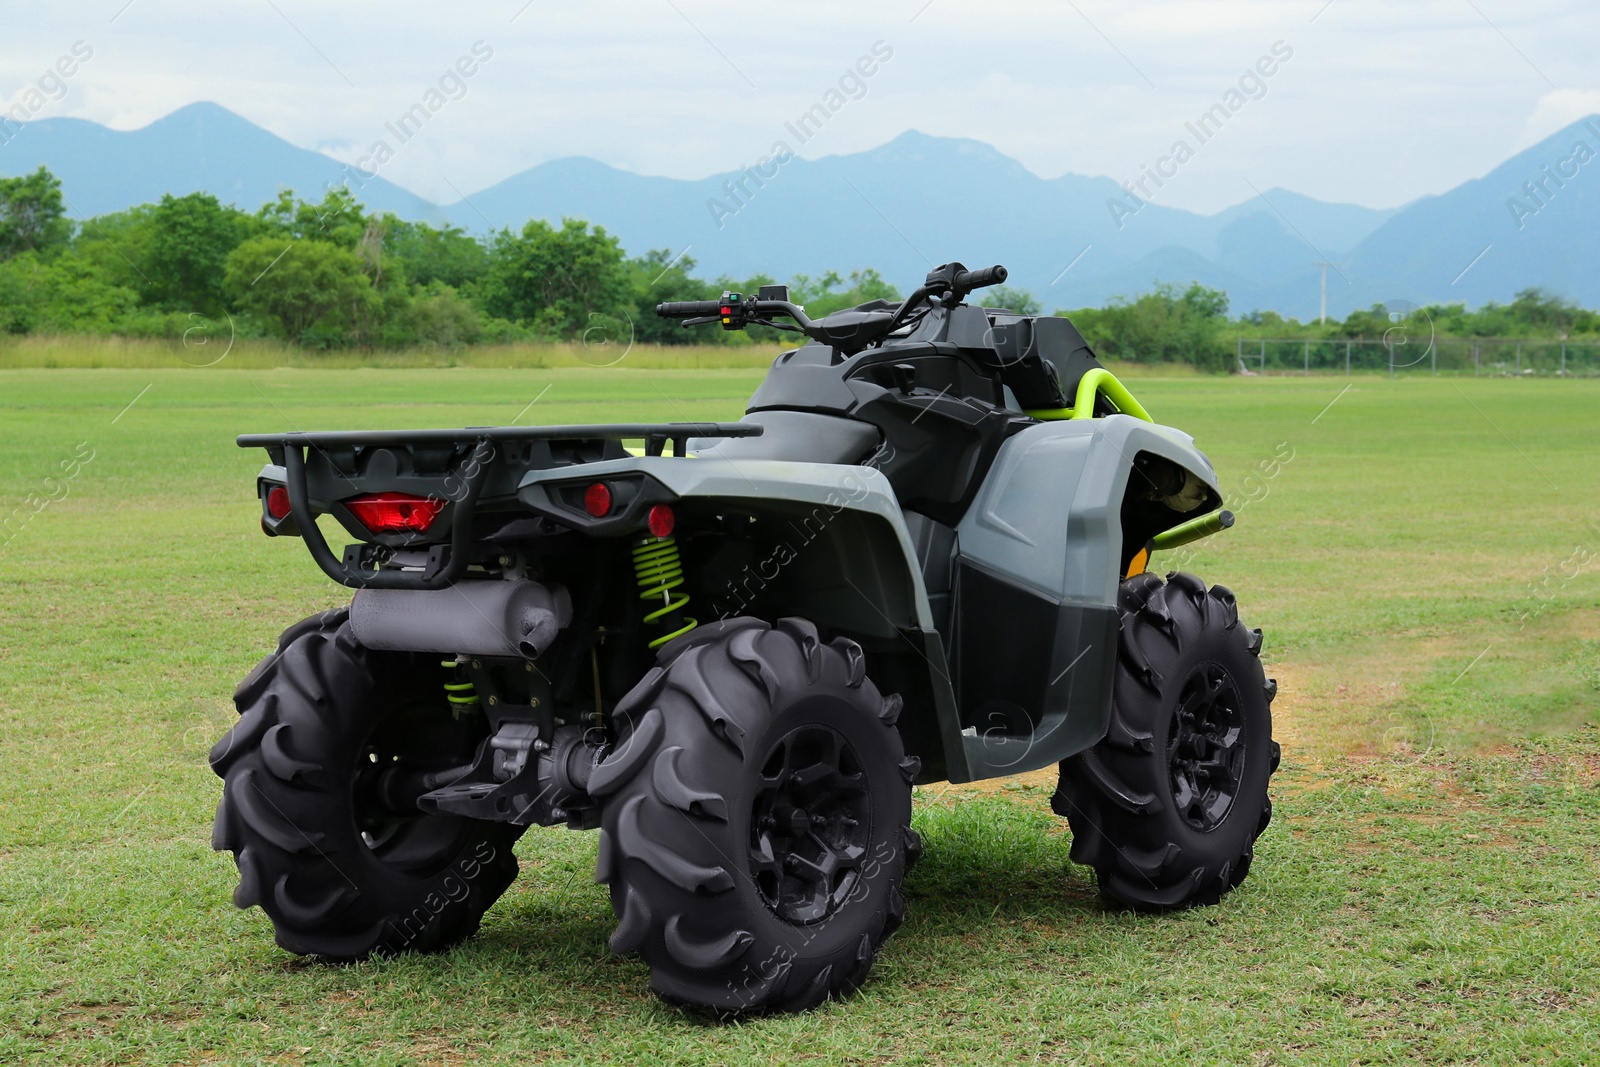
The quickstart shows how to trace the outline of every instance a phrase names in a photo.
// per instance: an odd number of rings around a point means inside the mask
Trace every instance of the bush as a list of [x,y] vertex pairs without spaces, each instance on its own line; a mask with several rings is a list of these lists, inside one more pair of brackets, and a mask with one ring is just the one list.
[[428,344],[450,347],[477,343],[484,335],[483,319],[478,310],[452,287],[441,282],[435,282],[415,289],[399,314],[397,327],[385,335],[385,342],[392,345]]
[[1172,284],[1158,284],[1155,289],[1129,302],[1119,297],[1102,309],[1084,309],[1069,313],[1072,320],[1100,356],[1142,363],[1183,362],[1208,371],[1230,370],[1233,354],[1226,338],[1228,298],[1224,293],[1193,283],[1181,292]]

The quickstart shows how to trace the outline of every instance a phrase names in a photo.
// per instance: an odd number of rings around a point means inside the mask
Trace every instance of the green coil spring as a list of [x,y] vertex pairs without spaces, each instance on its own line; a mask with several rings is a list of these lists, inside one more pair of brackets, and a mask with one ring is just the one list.
[[[445,683],[443,687],[446,692],[446,699],[459,710],[479,703],[474,684],[469,680],[464,682]],[[447,668],[454,669],[460,666],[460,662],[456,660],[441,661],[441,666]]]
[[[641,541],[633,546],[632,553],[637,582],[640,588],[640,599],[650,603],[659,602],[661,606],[645,615],[644,622],[650,624],[663,620],[662,625],[671,625],[670,616],[687,606],[691,599],[685,594],[673,592],[685,582],[679,549],[671,536]],[[684,625],[649,642],[648,647],[653,650],[696,628],[699,623],[694,618],[682,617]]]

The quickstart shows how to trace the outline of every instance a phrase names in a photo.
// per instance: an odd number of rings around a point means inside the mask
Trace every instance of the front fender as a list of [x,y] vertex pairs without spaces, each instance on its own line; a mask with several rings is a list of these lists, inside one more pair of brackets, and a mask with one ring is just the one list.
[[1124,415],[1048,422],[1022,430],[1005,443],[977,497],[957,528],[959,547],[955,581],[958,605],[951,645],[957,700],[965,730],[966,761],[974,778],[1016,773],[1047,766],[1098,743],[1108,729],[1119,628],[1117,597],[1125,551],[1124,508],[1141,454],[1159,457],[1192,474],[1204,488],[1196,513],[1220,500],[1213,468],[1185,433]]
[[984,485],[958,529],[963,557],[1045,596],[1086,604],[1114,606],[1121,577],[1120,559],[1123,537],[1121,511],[1137,456],[1143,452],[1159,456],[1194,474],[1214,496],[1220,498],[1216,475],[1208,459],[1184,432],[1120,414],[1103,418],[1045,422],[1018,433],[1004,444]]

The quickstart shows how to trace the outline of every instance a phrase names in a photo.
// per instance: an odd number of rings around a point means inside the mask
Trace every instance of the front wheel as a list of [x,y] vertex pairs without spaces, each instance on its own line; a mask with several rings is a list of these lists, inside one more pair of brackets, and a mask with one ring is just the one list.
[[653,990],[671,1002],[725,1013],[804,1010],[861,985],[883,940],[900,924],[904,913],[901,878],[921,846],[909,825],[916,760],[906,756],[895,724],[901,701],[883,697],[865,675],[862,650],[847,638],[823,645],[813,624],[793,618],[769,624],[744,617],[702,627],[663,649],[658,665],[616,709],[623,736],[589,781],[590,793],[606,798],[597,878],[608,883],[618,924],[610,945],[617,953],[638,952],[650,964]]
[[1279,764],[1279,747],[1271,738],[1270,704],[1277,688],[1260,665],[1261,634],[1240,624],[1232,594],[1220,585],[1209,589],[1191,574],[1174,573],[1166,583],[1150,573],[1125,581],[1119,597],[1120,637],[1111,719],[1106,737],[1089,750],[1063,762],[1052,809],[1068,818],[1073,833],[1072,859],[1094,868],[1103,895],[1115,902],[1144,910],[1165,910],[1214,903],[1245,879],[1253,859],[1253,844],[1271,820],[1268,780]]

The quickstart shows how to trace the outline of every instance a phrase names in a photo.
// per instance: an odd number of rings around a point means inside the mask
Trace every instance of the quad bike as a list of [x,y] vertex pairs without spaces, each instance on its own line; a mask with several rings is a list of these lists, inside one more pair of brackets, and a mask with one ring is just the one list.
[[[356,590],[351,605],[294,624],[235,692],[240,719],[210,755],[225,784],[212,844],[236,854],[239,907],[261,906],[285,950],[342,960],[442,949],[470,935],[518,871],[512,846],[528,825],[600,828],[598,870],[618,917],[610,948],[643,956],[663,999],[725,1013],[805,1009],[858,988],[906,911],[901,882],[922,848],[911,821],[914,784],[1004,777],[1060,763],[1054,810],[1071,822],[1073,860],[1091,866],[1110,902],[1152,911],[1212,903],[1244,880],[1271,811],[1267,780],[1277,766],[1259,632],[1240,624],[1231,592],[1187,575],[1148,573],[1150,556],[1230,526],[1211,466],[1185,433],[1155,424],[1065,318],[1025,316],[962,302],[1006,273],[945,264],[900,304],[875,301],[812,321],[781,286],[657,308],[665,317],[799,331],[809,342],[778,357],[740,422],[252,434],[237,441],[270,454],[256,484],[267,535],[300,537],[328,577]],[[328,516],[356,541],[336,554],[315,521]]]

